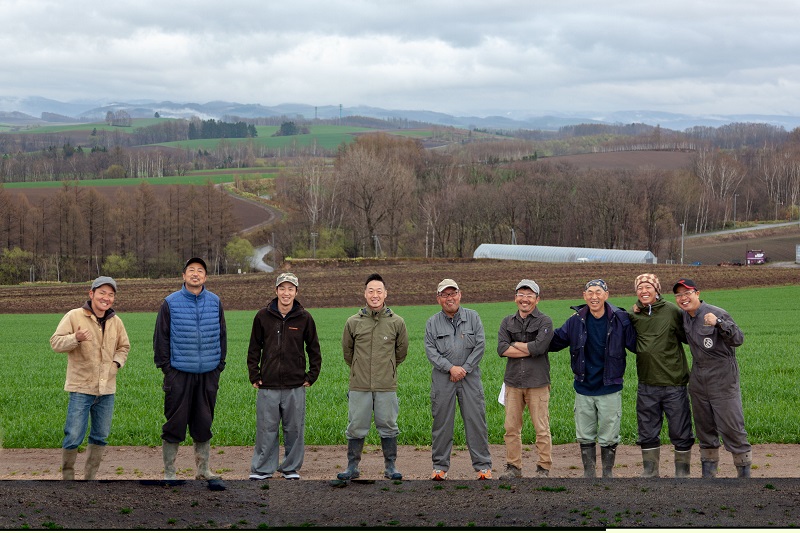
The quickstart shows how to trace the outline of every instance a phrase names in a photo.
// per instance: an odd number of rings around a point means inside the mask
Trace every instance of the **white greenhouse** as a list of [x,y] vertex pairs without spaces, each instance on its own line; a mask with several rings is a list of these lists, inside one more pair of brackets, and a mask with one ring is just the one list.
[[568,247],[522,245],[489,244],[483,243],[475,251],[472,258],[481,259],[492,259],[545,262],[579,263],[590,262],[617,263],[634,263],[653,264],[657,263],[657,258],[651,251]]

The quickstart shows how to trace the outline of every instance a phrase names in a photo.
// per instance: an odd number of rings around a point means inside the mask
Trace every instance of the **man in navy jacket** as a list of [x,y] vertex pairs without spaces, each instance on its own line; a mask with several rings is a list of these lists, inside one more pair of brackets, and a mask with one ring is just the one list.
[[613,477],[616,448],[620,438],[621,407],[623,380],[626,367],[626,349],[636,351],[636,333],[626,312],[608,303],[609,293],[607,283],[600,278],[586,282],[583,295],[586,305],[572,307],[576,312],[555,332],[548,351],[558,351],[569,346],[576,394],[575,409],[576,437],[580,445],[585,478],[596,478],[596,441],[601,445],[602,477]]

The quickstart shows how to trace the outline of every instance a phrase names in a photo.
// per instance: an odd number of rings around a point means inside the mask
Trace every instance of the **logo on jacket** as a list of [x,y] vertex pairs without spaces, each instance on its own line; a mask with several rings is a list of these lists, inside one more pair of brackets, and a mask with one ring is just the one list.
[[707,337],[703,339],[703,344],[706,349],[709,349],[713,347],[713,341],[711,338]]

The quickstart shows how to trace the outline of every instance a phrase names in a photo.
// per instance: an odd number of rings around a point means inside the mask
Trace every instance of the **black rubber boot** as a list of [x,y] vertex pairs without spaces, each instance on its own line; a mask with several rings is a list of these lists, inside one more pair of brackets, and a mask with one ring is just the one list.
[[736,467],[737,471],[737,478],[750,478],[751,474],[752,452],[747,452],[745,453],[737,454],[733,454],[733,462]]
[[595,442],[590,444],[580,444],[581,458],[583,463],[584,471],[583,478],[596,478],[596,446]]
[[384,475],[385,479],[398,480],[402,480],[402,475],[396,468],[395,463],[397,455],[397,437],[393,437],[389,438],[381,438],[381,444],[384,457],[385,468]]
[[348,439],[348,450],[347,454],[348,460],[348,465],[346,470],[337,474],[337,479],[348,481],[346,480],[356,479],[360,477],[358,466],[360,462],[365,440],[366,439],[363,438],[359,439]]
[[719,448],[701,448],[700,452],[702,472],[702,478],[717,478],[719,456]]
[[615,458],[617,445],[615,444],[611,446],[601,446],[602,477],[605,478],[613,478],[613,468],[615,464]]

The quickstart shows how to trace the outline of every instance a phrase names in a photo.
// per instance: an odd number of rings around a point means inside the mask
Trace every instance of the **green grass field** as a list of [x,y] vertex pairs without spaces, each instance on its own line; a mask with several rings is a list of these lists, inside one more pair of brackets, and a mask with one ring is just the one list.
[[[796,324],[800,309],[800,288],[793,286],[702,293],[705,300],[729,310],[745,333],[746,341],[737,353],[741,370],[746,426],[752,443],[797,443],[800,436],[800,397],[796,392],[800,368],[800,336]],[[0,387],[0,424],[3,446],[11,448],[47,448],[60,446],[68,395],[63,389],[67,356],[51,352],[48,341],[61,316],[52,314],[33,315],[3,315],[0,331],[0,367],[5,375]],[[130,313],[122,315],[133,345],[127,364],[119,374],[111,445],[159,445],[163,411],[160,371],[154,367],[151,348],[155,313]],[[344,443],[347,418],[348,369],[341,357],[340,341],[343,324],[356,308],[310,310],[317,321],[324,363],[319,381],[308,391],[306,442],[311,445]],[[222,375],[214,427],[216,445],[253,445],[255,432],[255,392],[249,384],[245,360],[254,311],[233,311],[226,313],[229,343],[227,368]],[[409,358],[399,368],[400,444],[430,445],[430,366],[424,354],[423,339],[425,320],[440,309],[432,305],[395,308],[406,321],[410,336]],[[496,332],[502,317],[515,311],[513,303],[476,304],[462,303],[479,311],[486,329],[487,349],[482,365],[491,443],[503,443],[503,408],[497,401],[505,363],[496,353]],[[556,444],[574,442],[573,402],[574,398],[568,350],[550,354],[552,387],[550,409],[553,440]],[[630,354],[623,395],[622,439],[626,445],[636,442],[635,392],[636,388],[635,357]],[[540,306],[559,327],[571,313],[568,306],[581,302],[575,301],[543,301]],[[523,442],[532,443],[535,437],[529,420],[525,420]],[[456,444],[464,444],[463,425],[457,416]],[[634,302],[630,297],[611,302],[628,307]],[[373,428],[367,441],[377,445],[379,440]],[[669,442],[664,431],[661,442]]]
[[55,125],[51,125],[21,129],[15,133],[33,134],[52,133],[75,132],[91,132],[93,129],[109,131],[113,131],[117,130],[123,133],[132,133],[134,129],[154,125],[163,122],[176,119],[164,118],[140,118],[136,119],[132,119],[132,125],[128,127],[111,126],[103,122],[75,124]]
[[[263,146],[274,149],[294,146],[303,147],[312,146],[316,143],[318,147],[328,150],[333,150],[343,143],[352,142],[355,138],[352,134],[375,131],[367,128],[344,126],[317,125],[310,127],[310,133],[305,135],[275,137],[271,136],[278,130],[278,126],[257,126],[258,137],[251,139],[244,138],[240,139],[228,139],[224,141],[234,144],[245,144],[252,141],[256,146]],[[186,141],[177,141],[157,144],[156,146],[165,146],[182,148],[212,150],[216,148],[222,139],[198,139]]]

